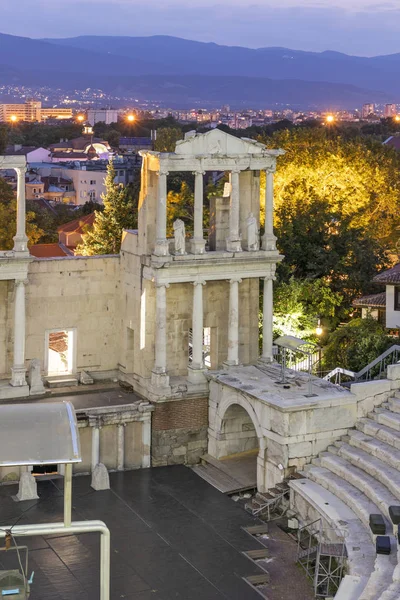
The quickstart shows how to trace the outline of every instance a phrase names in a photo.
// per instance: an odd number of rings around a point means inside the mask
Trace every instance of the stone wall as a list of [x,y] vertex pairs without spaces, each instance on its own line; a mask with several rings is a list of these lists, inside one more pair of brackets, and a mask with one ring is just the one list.
[[[118,364],[117,350],[119,342],[118,301],[119,271],[119,256],[91,257],[36,260],[29,265],[29,282],[26,287],[26,361],[38,357],[44,364],[45,354],[45,338],[46,330],[76,328],[76,371],[87,370],[91,372],[116,371]],[[7,370],[12,366],[8,363]]]
[[190,465],[198,463],[201,456],[207,452],[208,404],[208,398],[181,400],[157,404],[152,417],[152,466],[157,466],[179,464],[186,464]]

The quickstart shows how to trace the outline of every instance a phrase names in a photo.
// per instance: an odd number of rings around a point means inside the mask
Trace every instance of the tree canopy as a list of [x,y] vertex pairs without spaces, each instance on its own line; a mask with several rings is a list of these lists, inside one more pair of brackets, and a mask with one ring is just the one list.
[[[14,245],[13,237],[16,235],[16,229],[17,203],[13,190],[4,179],[0,178],[0,250],[11,250]],[[28,237],[28,245],[37,244],[45,232],[35,223],[35,214],[28,210],[26,214],[26,233]]]
[[106,190],[102,198],[104,206],[103,211],[95,210],[95,221],[92,229],[83,234],[83,242],[77,248],[77,253],[87,256],[103,254],[115,254],[120,251],[123,229],[135,229],[137,226],[137,204],[136,200],[138,193],[134,194],[132,189],[128,187],[124,188],[119,184],[115,183],[115,169],[111,159],[107,169],[107,175],[105,181]]
[[400,157],[396,152],[375,141],[359,137],[345,138],[337,131],[313,127],[276,131],[272,136],[259,138],[270,147],[283,147],[287,154],[279,158],[275,180],[275,230],[280,251],[285,255],[285,260],[278,270],[280,277],[287,282],[292,275],[298,278],[325,278],[334,291],[342,292],[348,305],[354,296],[370,291],[372,278],[378,271],[390,266],[390,252],[396,245],[400,220]]

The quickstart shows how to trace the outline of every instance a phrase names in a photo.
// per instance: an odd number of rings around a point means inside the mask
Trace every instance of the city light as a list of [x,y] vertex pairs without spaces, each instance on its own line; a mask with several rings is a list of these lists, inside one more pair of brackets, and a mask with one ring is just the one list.
[[79,115],[78,114],[77,119],[79,122],[83,122],[85,118],[83,115]]
[[326,120],[327,123],[333,123],[335,119],[333,115],[327,115]]
[[129,122],[133,122],[135,120],[135,116],[133,114],[129,114],[127,117],[127,119]]
[[396,122],[400,122],[400,115],[396,115],[394,118],[394,119]]
[[317,336],[321,336],[323,332],[323,330],[320,319],[318,319],[318,323],[316,329],[316,334]]
[[18,119],[19,118],[15,115],[11,115],[10,118],[11,122],[15,123]]

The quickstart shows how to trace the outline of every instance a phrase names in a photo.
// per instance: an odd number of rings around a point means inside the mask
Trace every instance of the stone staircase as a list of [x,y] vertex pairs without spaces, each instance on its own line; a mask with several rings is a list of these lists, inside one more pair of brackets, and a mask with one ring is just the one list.
[[[359,571],[359,565],[353,571],[349,564],[350,575],[359,575],[364,582],[350,595],[340,589],[336,597],[351,600],[400,600],[400,553],[397,534],[397,527],[392,524],[389,513],[389,506],[400,506],[400,392],[395,392],[392,398],[364,418],[359,419],[354,429],[320,455],[304,468],[303,475],[318,486],[307,491],[307,483],[302,486],[300,480],[290,485],[294,493],[298,492],[305,501],[312,503],[319,512],[323,512],[323,503],[327,506],[335,503],[336,517],[331,515],[331,520],[336,518],[339,527],[352,521],[351,514],[358,523],[357,535],[350,536],[345,545],[361,550],[370,566],[368,577]],[[386,533],[391,539],[391,554],[387,556],[373,553],[374,559],[373,567],[371,560],[371,548],[374,552],[375,538],[369,527],[369,516],[377,513],[383,515],[386,525]],[[347,508],[346,519],[340,519],[340,513]],[[318,494],[317,502],[312,498],[312,494]],[[349,519],[348,508],[351,512]]]

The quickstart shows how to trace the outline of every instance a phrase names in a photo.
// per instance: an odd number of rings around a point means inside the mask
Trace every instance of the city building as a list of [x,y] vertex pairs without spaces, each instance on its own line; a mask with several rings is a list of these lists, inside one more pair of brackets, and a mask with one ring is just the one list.
[[119,143],[119,149],[129,153],[138,152],[141,150],[152,150],[153,142],[152,138],[142,137],[121,137]]
[[362,110],[362,118],[365,119],[367,118],[375,113],[375,104],[373,103],[367,103],[363,105]]
[[24,146],[16,144],[15,145],[6,147],[5,155],[21,156],[25,156],[27,163],[39,163],[46,162],[50,160],[50,151],[46,149],[41,147],[37,148],[37,147]]
[[0,122],[11,122],[11,123],[20,121],[37,122],[44,121],[50,118],[60,120],[73,118],[73,113],[71,108],[52,107],[48,108],[42,107],[41,101],[33,100],[28,100],[24,103],[4,104],[0,104]]
[[60,141],[49,146],[52,162],[61,162],[82,161],[103,159],[108,160],[111,153],[111,149],[108,142],[100,138],[94,137],[92,126],[85,125],[82,132],[82,136],[69,140],[60,139]]
[[397,108],[396,104],[386,104],[384,108],[384,117],[387,118],[393,117],[396,116],[397,112]]
[[116,123],[118,121],[119,111],[115,109],[89,109],[87,112],[87,121],[93,126],[99,122],[103,122],[108,125],[112,123]]

